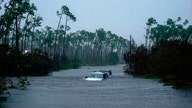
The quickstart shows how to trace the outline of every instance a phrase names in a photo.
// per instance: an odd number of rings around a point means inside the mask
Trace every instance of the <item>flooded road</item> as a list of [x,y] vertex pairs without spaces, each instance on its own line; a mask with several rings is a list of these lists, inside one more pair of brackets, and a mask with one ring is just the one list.
[[[115,66],[98,66],[94,67],[88,66],[82,67],[79,69],[66,70],[52,73],[52,76],[36,77],[30,77],[29,79],[31,84],[27,90],[12,90],[10,91],[12,95],[7,102],[3,104],[4,108],[119,108],[179,108],[192,108],[192,90],[179,90],[173,89],[168,86],[163,86],[163,84],[156,81],[151,80],[147,79],[135,78],[129,75],[124,75],[123,70],[122,71],[124,65],[117,65]],[[87,74],[88,75],[91,71],[100,70],[103,69],[112,69],[113,74],[110,78],[102,81],[92,82],[94,81],[85,81],[84,78]]]

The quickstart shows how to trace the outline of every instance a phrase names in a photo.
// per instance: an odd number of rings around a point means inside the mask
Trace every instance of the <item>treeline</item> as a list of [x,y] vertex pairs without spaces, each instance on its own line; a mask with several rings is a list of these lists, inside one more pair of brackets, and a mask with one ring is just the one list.
[[[7,1],[0,1],[0,11],[2,11],[2,15],[0,17],[0,59],[0,69],[1,71],[0,76],[10,76],[33,75],[43,75],[48,74],[51,70],[56,69],[60,69],[77,68],[82,65],[103,65],[112,64],[123,63],[123,54],[127,49],[128,44],[129,46],[129,41],[115,34],[110,31],[106,31],[103,29],[98,29],[94,32],[90,32],[83,30],[68,34],[67,35],[67,31],[71,28],[67,25],[69,20],[76,21],[76,17],[72,14],[67,6],[62,6],[60,10],[55,13],[58,17],[57,29],[47,26],[41,29],[41,23],[43,22],[43,18],[38,15],[36,6],[28,0],[11,0]],[[64,18],[65,26],[61,23]]]
[[[8,1],[0,1],[2,14],[0,18],[0,30],[1,58],[5,58],[0,61],[2,69],[6,63],[6,68],[13,66],[13,70],[17,71],[26,70],[22,67],[30,67],[28,66],[21,66],[20,62],[29,65],[24,62],[30,62],[30,57],[37,56],[44,60],[32,60],[34,61],[42,63],[41,61],[45,61],[49,59],[52,59],[54,69],[78,68],[82,64],[87,65],[95,65],[114,64],[122,62],[122,54],[126,49],[128,42],[127,40],[114,34],[109,31],[107,32],[102,29],[98,29],[95,33],[89,32],[84,30],[73,33],[67,34],[67,31],[71,29],[67,24],[69,20],[76,21],[76,17],[72,14],[67,6],[62,6],[60,10],[55,13],[58,17],[57,29],[47,26],[45,28],[41,28],[41,24],[44,19],[38,15],[36,6],[28,0],[10,0]],[[64,18],[66,24],[62,26],[61,22]],[[29,66],[34,65],[39,63],[31,63]],[[40,71],[43,70],[40,68],[36,68]],[[38,55],[42,55],[43,53],[43,57]]]
[[[68,34],[67,35],[67,31],[71,29],[68,25],[68,21],[76,21],[76,17],[72,14],[67,6],[62,6],[61,9],[56,12],[58,19],[57,28],[55,29],[49,26],[42,28],[41,25],[43,19],[38,13],[36,6],[28,0],[1,0],[0,3],[0,61],[0,96],[6,89],[7,77],[17,77],[33,75],[33,76],[42,75],[48,75],[50,71],[60,69],[78,68],[82,65],[103,65],[112,64],[123,63],[123,54],[128,50],[127,45],[129,48],[129,41],[115,34],[110,31],[106,31],[103,29],[98,29],[94,32],[90,32],[83,30]],[[62,26],[62,20],[66,21]],[[134,44],[134,41],[131,43]]]
[[29,0],[14,0],[4,1],[4,0],[0,2],[0,11],[2,11],[2,15],[0,17],[0,70],[0,77],[10,76],[14,76],[35,75],[43,75],[48,74],[52,67],[51,65],[53,61],[46,53],[47,52],[43,52],[35,47],[35,32],[37,28],[41,26],[41,22],[43,21],[42,17],[38,16],[35,11],[37,11],[36,5],[32,4],[31,4]]
[[[69,60],[74,61],[79,61],[80,64],[85,65],[103,65],[112,64],[123,63],[123,53],[124,53],[128,50],[127,46],[129,46],[129,41],[126,39],[119,36],[115,34],[110,31],[106,31],[102,28],[98,29],[94,32],[90,32],[85,30],[80,30],[76,32],[70,33],[65,35],[65,31],[64,29],[57,31],[52,28],[53,27],[46,26],[46,27],[39,30],[39,29],[35,31],[35,35],[34,48],[42,51],[47,53],[49,56],[53,58],[55,52],[55,60],[58,61],[57,63],[65,62]],[[56,33],[58,33],[58,37],[56,43],[56,50],[54,50],[55,46],[55,38],[54,38]],[[132,40],[132,44],[135,44],[134,40]],[[28,49],[30,49],[30,45],[28,45]]]
[[[0,22],[0,44],[2,44],[2,46],[7,45],[11,48],[15,48],[17,54],[15,55],[20,55],[20,53],[26,52],[30,53],[36,50],[40,51],[40,52],[48,55],[47,57],[51,58],[53,61],[55,69],[57,69],[61,68],[60,64],[62,64],[69,65],[65,67],[69,67],[70,64],[71,66],[71,60],[68,60],[64,52],[65,38],[66,32],[68,29],[67,22],[70,18],[72,21],[76,21],[76,17],[72,14],[67,6],[62,6],[60,10],[55,13],[59,17],[58,26],[56,30],[54,30],[54,34],[51,37],[46,34],[43,34],[40,29],[43,18],[38,15],[36,6],[32,3],[30,3],[30,0],[14,0],[4,1],[4,0],[0,2],[1,5],[0,8],[3,14],[1,15]],[[43,48],[51,48],[46,50],[51,50],[51,54],[42,50],[42,46],[46,46],[47,45],[49,46]],[[65,16],[66,20],[66,24],[62,25],[60,24],[63,16]],[[58,59],[59,53],[60,52],[62,52],[62,59]],[[59,46],[63,45],[62,49],[58,49],[58,45]],[[50,34],[49,32],[48,35]]]
[[84,30],[78,31],[74,33],[71,33],[67,35],[66,40],[67,51],[66,53],[67,57],[74,59],[78,59],[82,61],[83,64],[102,65],[111,64],[123,63],[123,52],[124,54],[127,49],[128,51],[127,46],[129,46],[129,41],[117,35],[112,33],[111,31],[107,31],[107,32],[103,29],[97,29],[95,33],[86,31]]
[[192,73],[191,75],[192,69],[192,40],[191,42],[192,36],[192,25],[187,26],[188,21],[186,20],[182,23],[181,24],[181,19],[180,17],[175,21],[169,18],[166,22],[166,24],[158,24],[155,19],[151,18],[148,19],[147,26],[148,26],[147,31],[146,37],[149,37],[150,43],[137,47],[137,49],[132,52],[128,52],[124,54],[124,59],[128,65],[126,72],[134,75],[139,76],[152,77],[159,78],[164,82],[167,84],[173,85],[174,87],[183,88],[192,88]]
[[[68,21],[76,21],[76,17],[72,14],[67,6],[62,6],[60,10],[56,12],[58,19],[57,28],[55,29],[51,27],[47,26],[45,28],[41,28],[41,24],[44,19],[37,14],[37,9],[35,4],[31,4],[29,0],[11,0],[7,1],[1,1],[1,11],[5,11],[1,16],[0,23],[0,44],[4,44],[16,49],[19,53],[19,51],[23,52],[27,51],[38,50],[47,54],[51,58],[52,58],[55,64],[58,68],[63,67],[69,67],[64,65],[72,64],[77,65],[81,63],[86,65],[88,64],[95,65],[114,64],[123,62],[123,57],[122,53],[124,53],[127,49],[128,44],[129,46],[129,41],[115,34],[111,33],[111,31],[106,31],[102,28],[95,31],[94,33],[83,30],[73,33],[67,34],[67,31],[71,29],[68,25]],[[62,20],[66,22],[62,26]],[[77,62],[77,64],[73,64]]]

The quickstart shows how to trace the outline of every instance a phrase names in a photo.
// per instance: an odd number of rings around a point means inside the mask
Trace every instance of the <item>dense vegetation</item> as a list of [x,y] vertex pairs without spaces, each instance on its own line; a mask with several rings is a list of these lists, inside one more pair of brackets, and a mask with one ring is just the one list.
[[17,50],[6,45],[0,45],[0,52],[1,50],[0,56],[1,60],[0,62],[1,76],[20,76],[37,75],[47,75],[50,70],[51,70],[53,66],[53,62],[52,61],[48,56],[47,54],[43,53],[42,52],[37,50],[33,50],[29,52],[25,53],[18,51],[20,52],[15,51]]
[[[70,61],[81,61],[81,63],[86,64],[100,65],[107,64],[111,64],[109,60],[111,53],[117,53],[119,60],[115,63],[123,62],[123,58],[122,54],[127,50],[127,46],[129,45],[129,41],[115,34],[110,31],[106,31],[102,28],[98,29],[94,32],[90,32],[83,30],[78,31],[73,33],[67,34],[67,31],[71,29],[68,25],[68,21],[76,21],[76,17],[72,14],[67,6],[62,6],[60,10],[55,13],[58,17],[58,21],[57,28],[55,29],[49,26],[41,28],[41,24],[44,19],[37,14],[37,9],[35,4],[31,4],[29,0],[10,0],[9,2],[1,1],[1,9],[2,13],[0,23],[0,44],[4,44],[16,49],[18,51],[27,51],[25,50],[31,51],[35,49],[39,50],[39,51],[47,53],[49,57],[53,59],[55,64],[59,65],[59,67],[62,67],[62,64],[65,64]],[[66,22],[62,26],[62,20]],[[116,56],[111,56],[114,57]]]
[[[135,51],[130,53],[130,52],[124,54],[124,59],[129,66],[131,68],[126,71],[129,73],[139,76],[156,77],[162,79],[162,81],[168,84],[170,84],[176,87],[187,87],[192,88],[192,73],[191,75],[192,69],[192,45],[191,41],[192,31],[191,25],[185,28],[183,26],[187,25],[187,20],[184,21],[183,25],[181,24],[176,24],[178,23],[176,22],[181,20],[180,16],[177,20],[178,21],[173,21],[172,19],[168,19],[166,24],[164,25],[157,24],[156,20],[152,18],[149,19],[147,25],[149,26],[148,31],[149,38],[153,43],[152,47],[142,45],[138,47]],[[152,23],[157,25],[152,27]],[[149,23],[152,22],[151,24]]]
[[107,31],[107,32],[103,29],[97,29],[95,33],[86,31],[85,30],[77,31],[78,32],[68,34],[66,38],[66,44],[67,48],[66,49],[66,53],[67,57],[74,59],[78,59],[82,61],[83,64],[100,65],[112,64],[123,63],[123,53],[125,53],[127,49],[127,46],[129,46],[129,41],[117,35],[112,33],[111,31]]
[[[67,34],[67,31],[70,30],[70,26],[68,26],[68,21],[76,22],[76,17],[72,14],[67,6],[62,6],[60,10],[56,12],[58,19],[57,28],[55,29],[49,26],[41,27],[41,23],[43,22],[43,18],[39,15],[35,4],[31,3],[30,4],[30,0],[1,0],[0,3],[0,61],[0,96],[6,89],[7,77],[17,77],[33,75],[48,75],[50,71],[60,69],[78,68],[82,65],[103,65],[112,64],[123,63],[123,53],[125,53],[129,44],[129,41],[121,37],[114,34],[110,31],[106,31],[102,28],[98,29],[94,32],[89,32],[84,30],[80,30],[76,32]],[[62,20],[66,21],[63,26]]]

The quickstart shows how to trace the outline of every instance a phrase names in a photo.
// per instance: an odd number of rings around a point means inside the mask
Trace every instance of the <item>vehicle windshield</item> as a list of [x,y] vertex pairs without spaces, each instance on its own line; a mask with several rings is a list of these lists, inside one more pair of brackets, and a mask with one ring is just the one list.
[[90,77],[99,78],[103,78],[103,75],[101,74],[91,74]]

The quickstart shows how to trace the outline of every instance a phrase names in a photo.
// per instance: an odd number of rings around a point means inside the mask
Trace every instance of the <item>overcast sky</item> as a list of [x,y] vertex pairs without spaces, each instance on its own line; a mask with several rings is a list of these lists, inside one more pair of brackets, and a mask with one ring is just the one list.
[[[158,23],[163,24],[168,18],[177,19],[177,17],[181,17],[184,21],[185,19],[189,20],[189,23],[192,24],[192,0],[31,0],[31,2],[34,2],[38,9],[37,13],[44,18],[43,27],[47,25],[56,28],[59,19],[56,15],[56,10],[60,10],[61,6],[65,5],[69,7],[70,11],[76,16],[77,20],[76,22],[69,21],[69,25],[72,29],[67,33],[72,32],[79,30],[85,30],[93,32],[99,28],[103,28],[107,31],[111,31],[116,34],[123,37],[128,39],[129,35],[132,35],[137,44],[141,44],[144,43],[144,38],[146,23],[148,18],[152,17],[156,19]],[[64,18],[62,22],[64,25]]]

